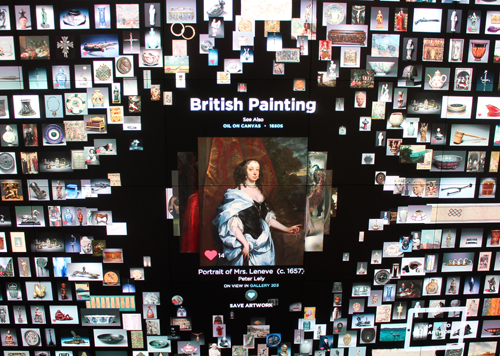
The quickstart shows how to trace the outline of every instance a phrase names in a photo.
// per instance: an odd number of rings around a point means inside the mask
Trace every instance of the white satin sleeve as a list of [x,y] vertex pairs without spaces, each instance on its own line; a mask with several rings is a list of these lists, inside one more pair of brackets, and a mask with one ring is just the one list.
[[238,216],[239,215],[234,215],[228,222],[228,226],[233,235],[236,235],[235,230],[235,229],[239,229],[243,234],[244,228],[242,221]]
[[266,216],[265,218],[265,222],[269,225],[270,225],[272,219],[276,220],[276,216],[274,212],[270,211],[269,211]]

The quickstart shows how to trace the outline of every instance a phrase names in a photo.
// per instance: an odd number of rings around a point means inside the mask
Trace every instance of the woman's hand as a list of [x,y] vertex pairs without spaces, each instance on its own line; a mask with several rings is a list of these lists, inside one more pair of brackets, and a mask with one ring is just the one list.
[[296,225],[289,227],[288,227],[286,232],[291,233],[298,233],[300,231],[300,227],[303,225],[298,224],[300,225]]
[[242,245],[242,250],[241,254],[243,255],[244,260],[249,260],[249,244],[245,237],[244,236],[242,231],[238,228],[236,228],[235,230],[234,228],[234,233],[236,237],[236,238]]
[[280,223],[275,219],[271,219],[270,224],[270,226],[277,229],[287,233],[298,233],[300,230],[301,224],[296,225],[288,227]]
[[250,244],[247,243],[243,244],[242,253],[243,256],[245,260],[249,260],[249,245]]

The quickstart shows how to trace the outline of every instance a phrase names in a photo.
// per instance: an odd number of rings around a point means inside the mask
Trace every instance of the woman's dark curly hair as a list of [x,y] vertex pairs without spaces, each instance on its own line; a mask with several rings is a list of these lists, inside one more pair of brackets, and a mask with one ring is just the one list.
[[[246,183],[247,177],[247,167],[250,162],[254,161],[260,164],[256,159],[247,159],[239,164],[239,165],[235,167],[233,175],[233,178],[235,182],[237,190],[238,188],[239,190],[240,185],[246,186],[245,181]],[[256,185],[261,192],[262,192],[262,188],[261,175],[259,175],[259,179],[256,181]]]

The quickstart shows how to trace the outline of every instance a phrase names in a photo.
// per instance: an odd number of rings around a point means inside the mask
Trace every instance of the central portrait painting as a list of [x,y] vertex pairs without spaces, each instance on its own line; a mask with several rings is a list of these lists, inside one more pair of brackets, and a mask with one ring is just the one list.
[[308,161],[308,138],[244,137],[206,137],[198,139],[199,177],[200,197],[200,266],[247,266],[302,265],[304,252],[304,218],[306,204]]

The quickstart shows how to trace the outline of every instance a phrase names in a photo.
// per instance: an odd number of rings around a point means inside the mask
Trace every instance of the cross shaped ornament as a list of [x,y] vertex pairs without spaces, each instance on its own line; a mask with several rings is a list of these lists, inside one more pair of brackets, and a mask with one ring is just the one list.
[[72,41],[68,41],[68,36],[61,36],[62,39],[58,42],[57,43],[57,49],[62,48],[62,53],[63,53],[65,58],[68,58],[69,48],[74,48],[74,42]]
[[139,39],[134,39],[133,36],[132,32],[130,32],[130,36],[129,39],[127,39],[123,40],[130,43],[130,51],[132,54],[134,50],[133,49],[133,42],[139,41],[137,40]]

